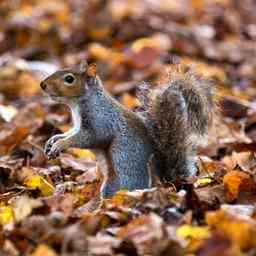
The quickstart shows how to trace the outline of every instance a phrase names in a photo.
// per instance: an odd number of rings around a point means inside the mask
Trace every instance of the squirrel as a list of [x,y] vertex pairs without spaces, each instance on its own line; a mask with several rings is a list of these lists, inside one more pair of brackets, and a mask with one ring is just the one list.
[[68,105],[72,113],[73,128],[66,133],[55,135],[48,140],[45,146],[45,154],[50,158],[55,158],[61,152],[69,147],[78,147],[90,149],[97,149],[105,154],[108,166],[104,172],[105,180],[102,185],[101,194],[104,198],[111,196],[117,191],[121,189],[131,190],[148,188],[152,186],[152,176],[154,175],[163,181],[172,181],[178,178],[183,179],[196,174],[196,150],[207,134],[211,122],[214,105],[212,85],[208,80],[196,75],[190,70],[172,72],[168,83],[152,89],[147,83],[140,87],[139,99],[141,103],[140,111],[135,112],[124,107],[105,90],[97,73],[96,64],[87,64],[86,60],[80,63],[70,68],[57,71],[41,82],[40,86],[54,101]]

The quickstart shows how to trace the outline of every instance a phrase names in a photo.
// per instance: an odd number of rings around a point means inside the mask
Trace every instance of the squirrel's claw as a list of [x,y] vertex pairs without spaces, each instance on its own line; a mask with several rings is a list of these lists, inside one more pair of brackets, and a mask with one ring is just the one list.
[[44,153],[48,156],[53,144],[59,139],[60,139],[60,135],[56,135],[52,137],[46,142],[44,149]]
[[46,144],[45,149],[45,153],[48,157],[49,159],[53,159],[57,157],[61,151],[62,152],[65,149],[70,145],[69,140],[58,137],[59,138],[53,138],[49,140]]
[[56,147],[53,147],[54,144],[48,144],[48,146],[45,150],[45,154],[47,155],[48,159],[53,159],[57,157],[59,153]]

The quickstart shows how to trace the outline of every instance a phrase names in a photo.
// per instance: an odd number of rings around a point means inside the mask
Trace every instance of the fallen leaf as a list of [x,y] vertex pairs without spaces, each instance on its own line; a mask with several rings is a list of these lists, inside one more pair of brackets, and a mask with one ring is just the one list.
[[156,34],[151,37],[147,38],[142,38],[138,39],[132,44],[131,49],[134,53],[138,53],[139,52],[144,48],[148,47],[149,48],[155,48],[162,51],[165,50],[169,50],[171,46],[171,42],[169,37],[168,37],[164,34]]
[[223,158],[223,162],[224,162],[228,169],[234,169],[238,166],[237,165],[244,171],[249,171],[253,170],[254,167],[255,169],[255,158],[254,153],[250,151],[240,152],[238,153],[234,151],[231,156],[227,156]]
[[184,225],[179,227],[178,227],[176,231],[176,234],[179,239],[183,239],[187,241],[188,243],[187,250],[190,252],[195,252],[201,245],[204,241],[203,241],[211,236],[211,232],[208,226],[201,227],[188,225]]
[[[153,213],[148,214],[150,215],[143,215],[131,221],[128,225],[121,228],[117,233],[117,237],[121,239],[125,239],[130,240],[135,244],[138,249],[139,253],[143,255],[148,254],[154,254],[158,252],[166,246],[164,242],[166,237],[164,229],[163,220],[157,215]],[[152,247],[152,243],[154,246]]]
[[18,112],[16,108],[12,106],[11,105],[7,106],[0,105],[0,115],[6,122],[10,122],[12,119],[17,113]]
[[127,190],[121,190],[117,192],[116,192],[114,196],[111,198],[106,200],[106,203],[109,203],[116,206],[126,206],[131,207],[135,204],[136,200],[131,196],[128,195]]
[[176,233],[179,238],[188,239],[200,239],[198,240],[209,238],[211,234],[211,233],[208,227],[204,226],[205,227],[201,227],[186,225],[184,225],[177,228]]
[[44,196],[49,196],[53,194],[54,190],[54,188],[52,184],[41,176],[39,175],[33,175],[28,177],[27,177],[24,182],[24,185],[31,189],[39,189],[43,197]]
[[3,129],[0,133],[0,155],[5,155],[9,153],[15,146],[20,144],[27,136],[29,132],[29,131],[27,128],[23,127],[14,127],[10,128],[9,126],[9,129]]
[[125,93],[122,95],[121,102],[124,106],[125,106],[130,109],[133,109],[139,105],[139,104],[138,100],[134,97],[127,93]]
[[[95,160],[94,162],[87,158],[86,157],[82,158],[77,158],[71,155],[67,154],[61,154],[60,159],[59,157],[62,167],[66,169],[70,168],[76,171],[83,172],[85,172],[92,168],[95,168]],[[91,154],[90,156],[92,156]]]
[[137,52],[132,54],[131,59],[132,66],[136,68],[137,69],[142,69],[147,68],[150,66],[159,58],[160,54],[159,50],[155,48],[149,47],[144,47],[139,51]]
[[194,251],[195,255],[210,256],[224,255],[227,256],[244,256],[244,254],[237,245],[233,243],[225,236],[222,233],[218,232],[214,232],[210,238],[204,240],[203,242],[195,252]]
[[35,250],[31,255],[32,256],[57,256],[56,252],[51,248],[48,246],[44,244],[40,244],[42,245],[38,245]]
[[214,182],[215,182],[214,178],[210,176],[206,177],[204,177],[197,179],[197,180],[194,184],[195,188],[202,187],[206,186]]
[[36,93],[40,90],[39,82],[36,77],[35,77],[27,71],[26,70],[22,70],[14,61],[5,67],[1,67],[0,72],[0,81],[1,83],[0,92],[4,94],[9,98],[13,99],[21,97],[24,98],[33,96]]
[[42,203],[40,199],[35,199],[31,198],[26,195],[22,195],[12,199],[10,203],[11,206],[14,213],[16,223],[21,221],[31,214],[33,210],[34,209],[39,207],[42,206]]
[[222,209],[226,212],[227,212],[232,215],[234,215],[240,218],[249,219],[255,214],[256,210],[255,206],[253,205],[235,205],[223,204],[222,206],[221,204],[221,209]]
[[71,193],[64,193],[62,194],[55,194],[45,199],[44,200],[49,207],[51,207],[52,211],[60,211],[67,217],[71,215],[76,206],[78,202],[78,200],[77,196]]
[[238,198],[239,192],[243,190],[244,191],[255,192],[256,185],[251,176],[247,173],[240,171],[231,171],[226,174],[223,179],[223,183],[227,191],[227,194],[226,192],[228,202],[232,202]]
[[100,255],[98,256],[105,255],[111,255],[113,254],[113,250],[112,247],[116,244],[118,244],[118,240],[115,238],[109,235],[97,234],[96,236],[88,238],[88,245],[90,249],[90,252],[94,255]]
[[96,159],[96,156],[95,155],[91,150],[76,148],[72,148],[71,153],[75,156],[81,158],[87,158],[93,161],[97,160]]
[[214,212],[206,212],[206,223],[210,226],[222,232],[232,241],[237,245],[243,250],[245,250],[251,247],[256,247],[256,221],[252,219],[246,219],[242,218],[238,215],[234,214],[231,214],[227,211],[222,209]]
[[14,213],[12,208],[10,207],[12,206],[2,205],[0,207],[0,225],[2,225],[2,226],[13,222],[14,220]]

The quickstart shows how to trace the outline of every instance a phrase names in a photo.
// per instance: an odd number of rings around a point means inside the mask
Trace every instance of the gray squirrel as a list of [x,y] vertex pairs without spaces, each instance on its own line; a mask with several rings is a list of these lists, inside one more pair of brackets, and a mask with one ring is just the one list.
[[100,79],[97,74],[97,69],[95,64],[88,65],[85,61],[70,68],[57,71],[41,82],[41,88],[55,101],[68,105],[72,113],[73,127],[68,132],[50,137],[45,146],[45,153],[50,158],[55,158],[61,152],[69,147],[76,147],[101,150],[106,156],[108,167],[104,172],[105,180],[100,194],[104,197],[112,196],[115,192],[121,189],[131,190],[148,188],[152,186],[152,175],[163,181],[172,181],[178,178],[182,179],[195,174],[196,170],[195,158],[197,147],[207,134],[211,122],[214,103],[211,84],[205,79],[196,75],[188,69],[181,73],[180,68],[173,72],[168,83],[152,90],[146,83],[140,90],[141,112],[134,112],[124,107],[105,90]]

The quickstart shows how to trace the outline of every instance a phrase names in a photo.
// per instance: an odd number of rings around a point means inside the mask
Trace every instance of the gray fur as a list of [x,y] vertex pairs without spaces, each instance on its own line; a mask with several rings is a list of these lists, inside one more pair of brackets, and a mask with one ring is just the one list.
[[[195,174],[195,157],[199,139],[207,133],[211,117],[211,109],[213,105],[211,90],[207,81],[187,73],[183,75],[174,76],[167,85],[160,86],[159,89],[151,90],[146,84],[141,90],[142,108],[143,112],[137,113],[130,111],[116,101],[103,87],[98,77],[88,77],[82,73],[87,64],[75,68],[78,77],[77,84],[83,82],[83,86],[80,92],[71,97],[65,96],[60,97],[61,102],[68,104],[71,109],[74,126],[70,131],[61,135],[56,135],[49,140],[46,145],[46,153],[50,156],[54,156],[68,146],[102,150],[106,156],[103,171],[105,178],[101,192],[104,198],[113,195],[117,190],[124,189],[130,190],[147,188],[151,186],[151,169],[163,180],[171,181],[176,178],[184,178]],[[64,72],[71,72],[66,70],[57,72],[43,82],[43,89],[52,84],[49,92],[54,93],[60,91],[59,85]],[[64,86],[63,93],[67,94],[67,90]]]
[[160,86],[156,89],[147,92],[148,98],[146,107],[143,114],[146,125],[154,145],[155,158],[157,163],[158,174],[163,181],[172,181],[178,178],[186,178],[195,174],[196,170],[195,159],[197,146],[201,143],[208,130],[211,120],[212,113],[214,110],[214,105],[211,85],[207,80],[197,76],[192,73],[174,73],[168,84]]
[[[73,109],[77,107],[81,117],[81,125],[74,124],[81,129],[67,138],[72,141],[71,146],[91,149],[98,148],[105,148],[107,154],[110,158],[110,162],[115,173],[111,177],[107,179],[102,190],[102,196],[104,197],[113,195],[117,190],[124,189],[130,190],[147,188],[150,184],[150,179],[147,167],[148,162],[153,150],[146,132],[146,129],[141,119],[135,113],[125,109],[106,92],[102,86],[99,79],[97,78],[91,80],[87,90],[82,96],[77,99],[76,105],[69,104]],[[80,119],[73,116],[75,122]]]

